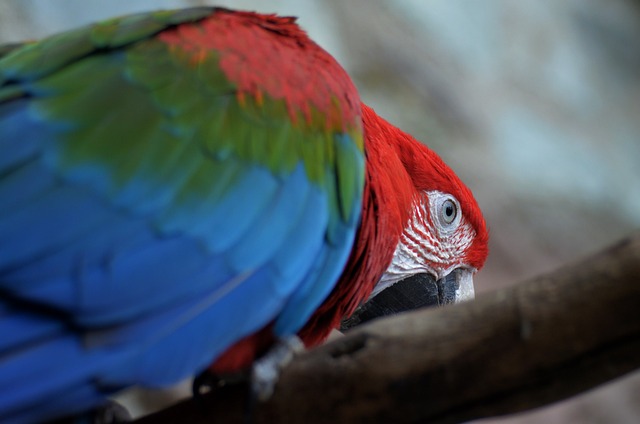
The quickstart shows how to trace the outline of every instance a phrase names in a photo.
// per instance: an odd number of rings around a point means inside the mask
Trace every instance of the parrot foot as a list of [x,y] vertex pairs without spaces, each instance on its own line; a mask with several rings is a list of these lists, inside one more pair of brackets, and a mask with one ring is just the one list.
[[251,389],[253,397],[260,401],[266,401],[273,393],[275,386],[278,381],[281,370],[290,363],[296,353],[304,351],[304,344],[296,335],[281,339],[262,357],[253,364],[251,376]]

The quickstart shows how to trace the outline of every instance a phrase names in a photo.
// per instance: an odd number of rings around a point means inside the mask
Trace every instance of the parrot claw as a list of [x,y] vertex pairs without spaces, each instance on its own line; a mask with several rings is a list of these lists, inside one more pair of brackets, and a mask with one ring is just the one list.
[[192,393],[193,397],[198,399],[213,389],[222,385],[223,380],[210,372],[211,371],[205,370],[199,374],[193,379],[192,386]]
[[290,363],[296,353],[304,351],[304,343],[296,335],[281,339],[262,357],[253,364],[251,376],[251,389],[253,397],[260,401],[266,401],[273,393],[275,386],[278,381],[281,370]]
[[207,393],[213,390],[216,390],[228,385],[244,383],[250,378],[246,372],[240,372],[236,374],[231,374],[222,376],[217,374],[215,374],[208,370],[205,370],[195,377],[192,383],[192,395],[196,398],[200,398]]

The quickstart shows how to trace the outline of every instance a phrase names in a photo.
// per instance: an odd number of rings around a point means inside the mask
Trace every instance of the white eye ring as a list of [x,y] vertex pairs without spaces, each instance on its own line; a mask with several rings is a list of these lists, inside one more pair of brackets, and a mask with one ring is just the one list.
[[462,217],[462,211],[459,203],[456,198],[449,194],[438,192],[432,192],[430,195],[431,211],[434,222],[438,229],[446,233],[455,230],[460,224]]

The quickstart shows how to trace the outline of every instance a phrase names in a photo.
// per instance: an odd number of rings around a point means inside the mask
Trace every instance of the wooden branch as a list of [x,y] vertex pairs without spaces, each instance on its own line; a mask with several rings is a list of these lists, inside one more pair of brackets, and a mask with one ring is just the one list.
[[[474,302],[436,309],[424,310],[372,322],[335,341],[298,356],[284,371],[271,399],[252,407],[252,423],[405,423],[415,422],[450,423],[522,411],[565,398],[622,375],[640,367],[640,233],[588,259],[513,287],[479,295]],[[208,394],[203,401],[189,400],[142,419],[139,423],[215,422],[242,423],[248,411],[246,386],[233,386]]]

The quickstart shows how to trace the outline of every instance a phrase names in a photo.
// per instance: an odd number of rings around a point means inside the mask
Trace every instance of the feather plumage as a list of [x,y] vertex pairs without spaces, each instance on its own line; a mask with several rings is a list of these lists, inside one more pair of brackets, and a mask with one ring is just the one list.
[[107,394],[131,384],[164,386],[206,368],[212,361],[219,372],[245,367],[276,338],[299,332],[308,345],[315,345],[367,298],[387,268],[417,204],[433,187],[458,197],[476,238],[458,263],[480,269],[486,255],[486,229],[472,194],[433,152],[383,120],[362,104],[346,72],[289,18],[209,8],[132,15],[111,20],[0,51],[0,417],[17,421],[31,421],[79,412],[100,403]]

